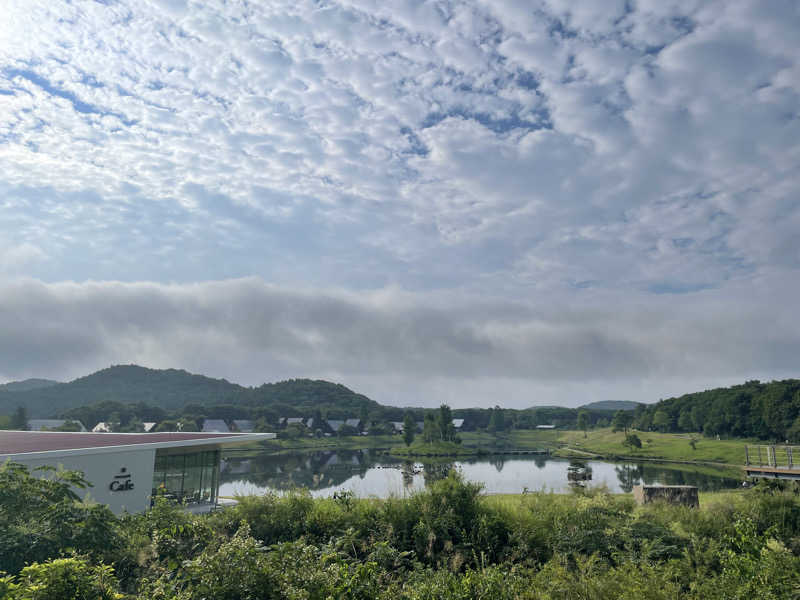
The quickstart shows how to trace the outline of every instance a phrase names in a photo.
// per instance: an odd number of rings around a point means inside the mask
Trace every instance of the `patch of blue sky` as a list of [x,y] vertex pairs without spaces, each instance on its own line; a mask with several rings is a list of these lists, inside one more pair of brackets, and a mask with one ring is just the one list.
[[542,118],[535,121],[521,118],[516,114],[506,118],[496,118],[486,113],[474,112],[457,108],[444,113],[439,112],[427,114],[421,125],[422,129],[426,129],[435,126],[450,117],[459,117],[470,120],[474,120],[495,133],[505,133],[512,130],[519,129],[531,130],[552,129],[552,124],[549,113],[544,110],[535,113]]
[[688,248],[694,244],[695,240],[690,237],[680,237],[678,238],[673,238],[672,242],[675,247],[683,249]]
[[117,117],[121,121],[127,126],[135,125],[137,121],[128,119],[121,113],[104,109],[98,106],[85,102],[72,92],[58,87],[54,85],[47,79],[34,71],[26,69],[4,69],[1,74],[8,79],[16,77],[20,77],[29,81],[51,95],[65,99],[71,103],[75,111],[84,114],[95,114],[103,116],[108,115]]
[[539,90],[539,80],[536,74],[527,70],[519,69],[513,75],[514,83],[519,87],[530,90]]
[[410,147],[405,153],[425,157],[429,155],[430,150],[421,140],[411,128],[407,127],[402,127],[399,132],[405,136],[409,143]]
[[596,287],[600,284],[600,280],[584,280],[576,281],[568,281],[567,284],[570,288],[578,290],[588,289]]
[[692,293],[716,287],[713,283],[692,283],[676,281],[662,281],[648,285],[647,290],[652,293],[660,295],[676,295]]

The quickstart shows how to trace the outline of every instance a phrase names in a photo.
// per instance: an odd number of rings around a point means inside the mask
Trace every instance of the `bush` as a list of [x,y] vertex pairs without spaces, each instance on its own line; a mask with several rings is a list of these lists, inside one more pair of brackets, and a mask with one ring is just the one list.
[[22,569],[15,584],[6,583],[6,593],[2,597],[11,600],[115,600],[123,597],[117,590],[117,583],[111,567],[103,564],[92,566],[84,557],[57,558],[43,563],[34,563]]

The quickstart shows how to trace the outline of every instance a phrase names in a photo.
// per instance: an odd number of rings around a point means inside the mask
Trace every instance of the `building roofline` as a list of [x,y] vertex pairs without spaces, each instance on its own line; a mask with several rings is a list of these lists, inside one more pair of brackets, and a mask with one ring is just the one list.
[[[24,459],[44,458],[111,453],[127,452],[165,448],[236,444],[276,438],[276,433],[223,433],[210,438],[206,432],[205,437],[189,439],[147,442],[101,446],[89,446],[78,448],[61,449],[27,452],[21,452],[0,454],[0,461]],[[34,435],[47,435],[54,433],[86,436],[87,432],[25,432]],[[158,435],[136,433],[104,434],[100,433],[92,435],[106,436],[110,435],[121,436],[127,436]]]

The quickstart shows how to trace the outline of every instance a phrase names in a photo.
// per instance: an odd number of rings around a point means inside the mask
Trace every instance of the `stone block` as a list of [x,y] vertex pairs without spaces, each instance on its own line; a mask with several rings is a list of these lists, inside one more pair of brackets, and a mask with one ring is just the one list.
[[660,501],[672,504],[688,506],[695,508],[699,507],[699,503],[698,488],[694,486],[684,486],[680,485],[672,486],[660,486],[638,485],[633,488],[634,497],[637,503],[641,505]]

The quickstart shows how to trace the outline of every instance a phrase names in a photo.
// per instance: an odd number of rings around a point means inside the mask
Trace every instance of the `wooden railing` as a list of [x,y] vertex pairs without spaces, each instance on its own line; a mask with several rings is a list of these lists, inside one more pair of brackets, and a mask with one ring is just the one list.
[[748,466],[761,466],[774,468],[791,469],[796,469],[800,470],[800,446],[756,445],[747,445],[745,448],[745,464]]

